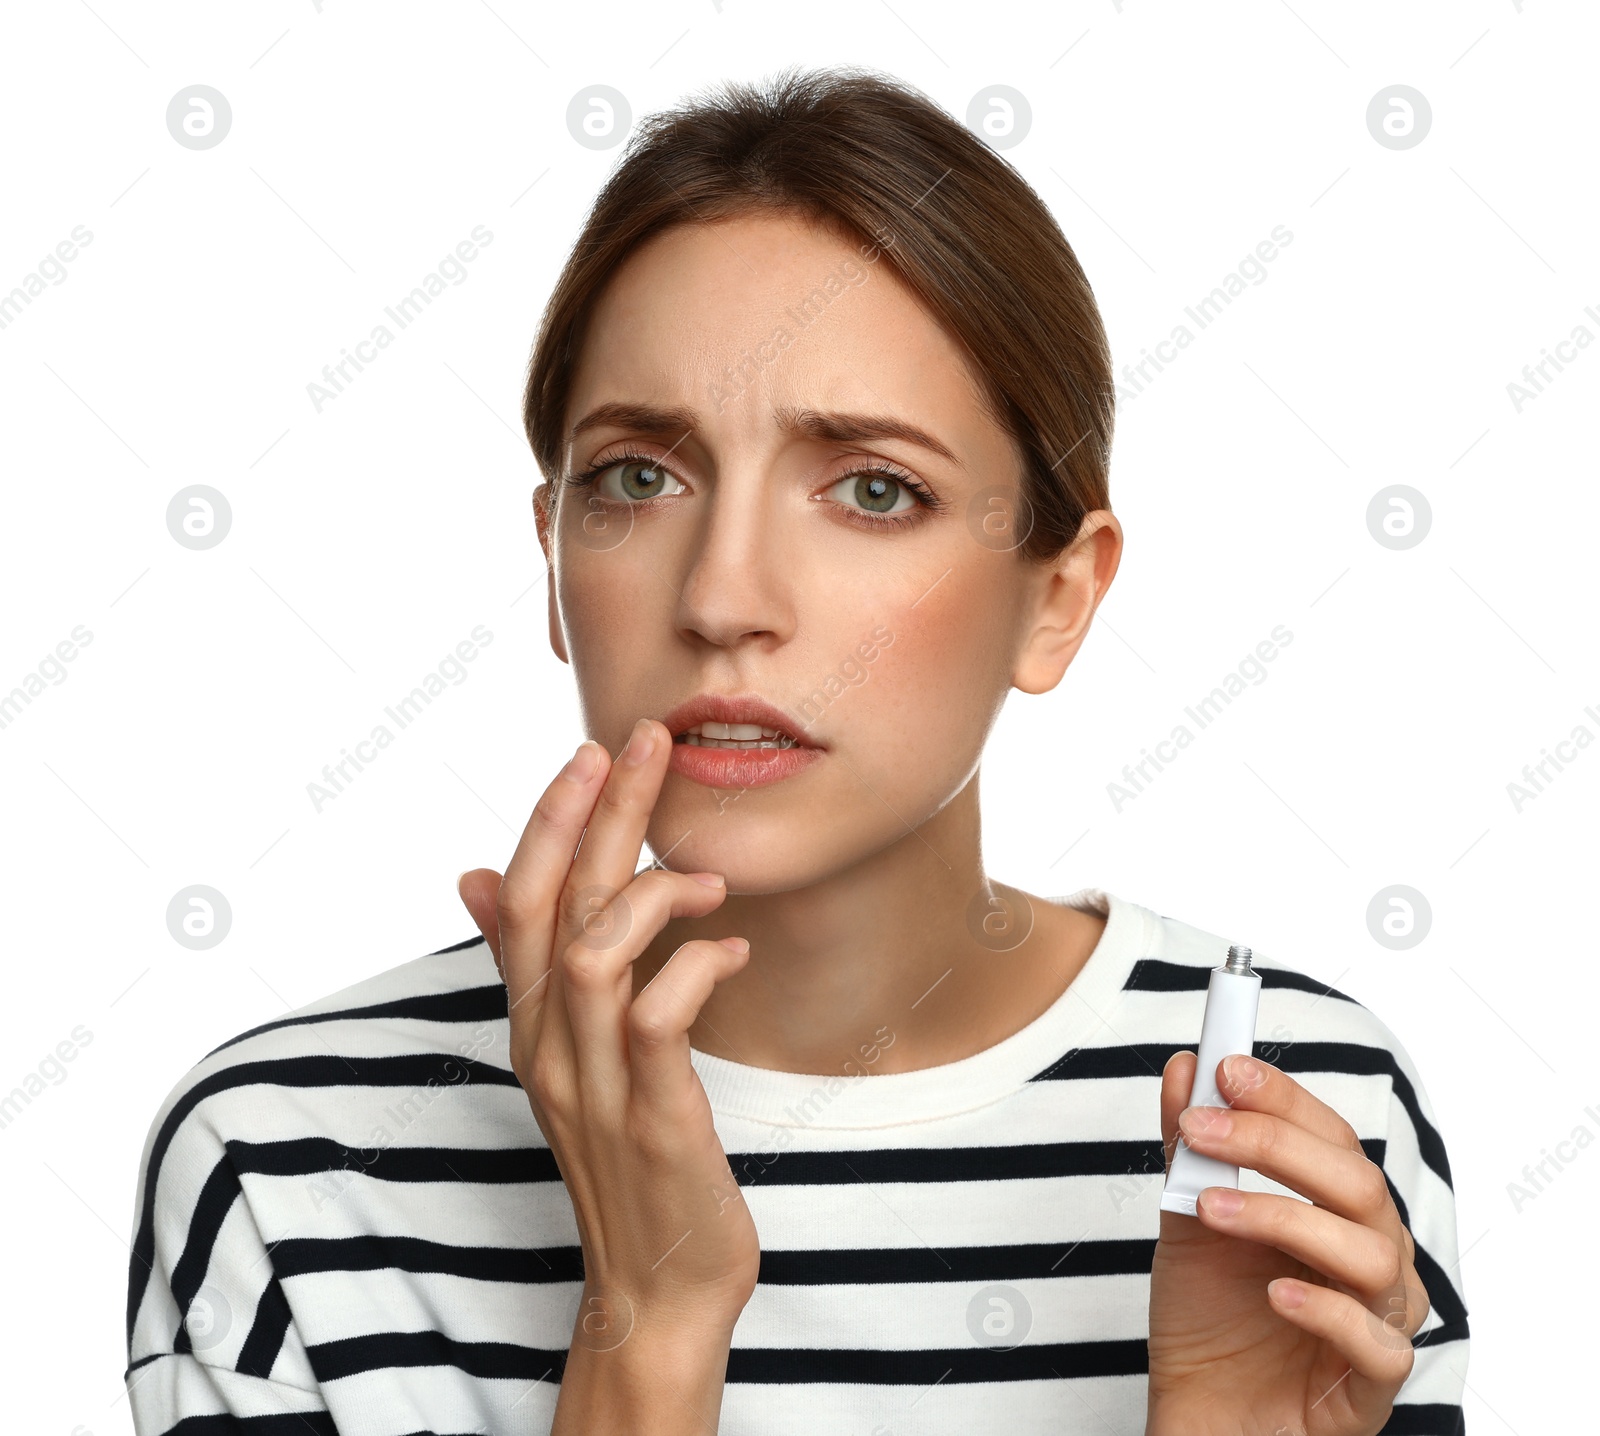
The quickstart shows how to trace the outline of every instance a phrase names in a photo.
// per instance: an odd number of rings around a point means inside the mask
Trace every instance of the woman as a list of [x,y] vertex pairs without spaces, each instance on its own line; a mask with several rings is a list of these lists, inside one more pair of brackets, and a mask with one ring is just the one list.
[[[547,481],[534,495],[555,653],[574,667],[588,739],[547,786],[506,869],[465,872],[459,890],[481,936],[382,973],[217,1049],[173,1089],[147,1143],[130,1280],[128,1381],[139,1431],[518,1432],[527,1431],[1358,1433],[1458,1431],[1467,1345],[1448,1162],[1411,1059],[1371,1012],[1287,968],[1265,962],[1256,1062],[1229,1058],[1217,1076],[1232,1109],[1186,1108],[1206,984],[1228,941],[1099,890],[1035,897],[983,872],[977,777],[983,742],[1009,689],[1045,694],[1062,680],[1118,567],[1123,535],[1106,496],[1114,382],[1099,313],[1070,247],[1032,190],[975,137],[913,90],[861,72],[823,72],[726,92],[645,124],[596,203],[547,309],[527,380],[525,427]],[[1211,1188],[1193,1218],[1157,1207],[1182,1115],[1184,1141],[1245,1169],[1239,1194]]]

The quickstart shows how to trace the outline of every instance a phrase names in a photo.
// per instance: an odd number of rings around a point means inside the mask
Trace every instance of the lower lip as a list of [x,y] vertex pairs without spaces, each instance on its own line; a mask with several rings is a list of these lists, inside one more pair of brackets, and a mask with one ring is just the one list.
[[814,747],[731,749],[708,747],[674,741],[668,769],[691,780],[711,787],[746,789],[774,783],[800,772],[821,757],[824,750]]

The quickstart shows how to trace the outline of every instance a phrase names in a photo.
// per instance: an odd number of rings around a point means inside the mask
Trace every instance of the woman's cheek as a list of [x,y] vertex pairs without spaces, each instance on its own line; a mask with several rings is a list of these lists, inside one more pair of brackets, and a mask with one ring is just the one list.
[[650,657],[669,650],[672,593],[640,562],[630,561],[625,542],[614,551],[569,551],[558,571],[557,598],[562,633],[588,731],[617,751],[640,714],[623,710],[635,707],[641,671],[650,668]]
[[935,589],[913,608],[868,626],[876,641],[876,652],[853,713],[840,713],[840,745],[861,750],[862,759],[878,771],[874,784],[937,808],[962,786],[978,759],[989,719],[979,702],[994,689],[987,670],[996,662],[993,647],[963,604],[963,597],[953,589],[948,596]]
[[[671,591],[653,577],[637,546],[629,552],[634,535],[625,535],[615,548],[588,549],[580,542],[569,543],[558,567],[557,595],[563,623],[572,641],[583,639],[616,645],[651,629],[650,604],[658,609],[671,599]],[[670,621],[670,615],[656,621]]]

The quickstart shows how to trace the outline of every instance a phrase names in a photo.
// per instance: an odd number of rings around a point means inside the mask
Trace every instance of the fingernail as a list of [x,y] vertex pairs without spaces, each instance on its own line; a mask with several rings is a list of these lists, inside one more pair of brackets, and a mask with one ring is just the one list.
[[1208,1213],[1223,1217],[1232,1216],[1240,1210],[1244,1203],[1243,1195],[1236,1190],[1223,1187],[1211,1187],[1201,1192],[1199,1200]]
[[1279,1305],[1289,1309],[1297,1308],[1303,1305],[1307,1296],[1306,1288],[1300,1283],[1286,1279],[1279,1279],[1269,1284],[1268,1289],[1270,1294]]
[[705,872],[689,874],[696,881],[709,887],[723,887],[725,878],[718,874]]
[[1239,1053],[1225,1058],[1223,1064],[1225,1073],[1233,1090],[1239,1094],[1259,1086],[1265,1081],[1265,1073],[1261,1066],[1250,1058]]
[[748,941],[740,937],[730,937],[718,940],[720,944],[736,952],[743,953],[748,951],[749,947]]
[[633,730],[621,761],[628,766],[637,766],[643,764],[650,756],[655,743],[653,730],[647,719],[640,719]]
[[562,777],[580,785],[593,777],[598,767],[600,745],[590,738],[580,744],[572,757],[562,771]]
[[457,875],[456,886],[458,893],[458,897],[461,893],[461,882],[470,870],[464,870]]
[[1233,1128],[1233,1118],[1226,1109],[1202,1106],[1185,1108],[1179,1115],[1179,1125],[1186,1135],[1194,1137],[1226,1137]]

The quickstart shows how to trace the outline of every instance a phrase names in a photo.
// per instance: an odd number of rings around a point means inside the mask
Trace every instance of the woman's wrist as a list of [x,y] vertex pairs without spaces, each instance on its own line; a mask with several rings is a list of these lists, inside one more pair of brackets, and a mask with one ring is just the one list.
[[574,1344],[582,1342],[599,1351],[624,1348],[629,1342],[665,1352],[679,1346],[699,1351],[708,1345],[726,1350],[740,1316],[753,1291],[753,1282],[728,1291],[704,1289],[696,1293],[652,1294],[646,1297],[632,1293],[627,1286],[591,1273],[586,1280],[573,1331]]
[[624,1331],[620,1324],[607,1325],[580,1311],[563,1376],[551,1436],[587,1436],[595,1430],[656,1436],[694,1436],[717,1428],[735,1317],[710,1309],[703,1311],[659,1312],[635,1321]]

